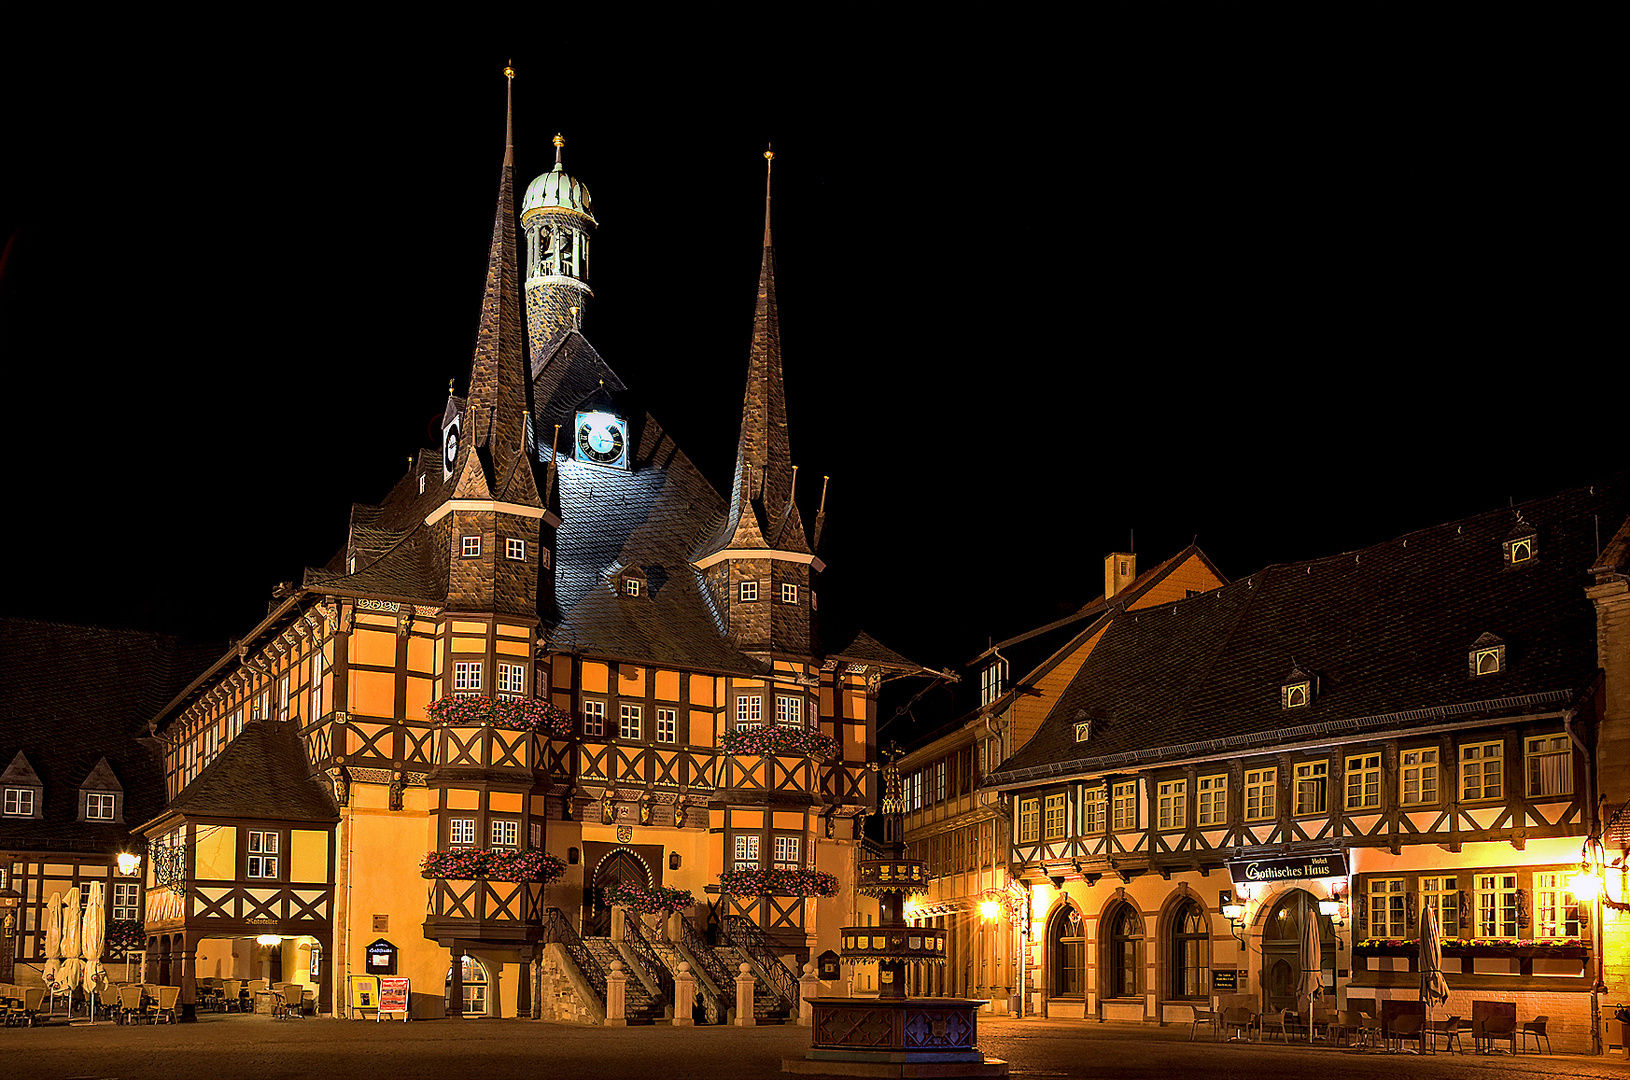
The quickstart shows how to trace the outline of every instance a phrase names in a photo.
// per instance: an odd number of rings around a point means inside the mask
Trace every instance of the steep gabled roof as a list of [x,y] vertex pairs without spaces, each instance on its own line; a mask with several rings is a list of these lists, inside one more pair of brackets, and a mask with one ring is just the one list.
[[[1211,593],[1145,610],[1118,613],[1032,740],[989,777],[992,785],[1020,784],[1041,776],[1099,772],[1139,763],[1273,745],[1324,730],[1356,733],[1453,717],[1497,716],[1542,707],[1564,707],[1593,682],[1597,669],[1594,610],[1583,594],[1595,553],[1596,519],[1616,525],[1630,516],[1630,485],[1622,476],[1609,484],[1569,491],[1518,508],[1538,533],[1539,556],[1527,565],[1506,566],[1500,547],[1513,522],[1513,510],[1503,509],[1419,531],[1366,549],[1303,562],[1273,566]],[[1507,642],[1508,670],[1474,679],[1467,671],[1468,650],[1487,631]],[[1311,705],[1284,710],[1279,689],[1293,667],[1318,679]],[[1084,715],[1095,721],[1089,742],[1076,743],[1073,722]]]
[[247,724],[208,766],[171,801],[167,811],[198,817],[231,817],[281,821],[326,823],[337,822],[340,816],[330,788],[312,768],[293,722],[259,721]]

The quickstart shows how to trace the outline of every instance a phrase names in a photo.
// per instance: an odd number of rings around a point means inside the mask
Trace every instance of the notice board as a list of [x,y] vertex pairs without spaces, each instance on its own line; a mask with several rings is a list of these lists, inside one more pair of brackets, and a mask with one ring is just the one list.
[[378,976],[362,975],[349,975],[348,980],[348,1002],[354,1013],[363,1010],[378,1010],[380,1006],[380,980]]
[[410,1019],[408,1013],[410,998],[410,979],[406,977],[380,977],[379,1019],[389,1019],[389,1014],[399,1013],[404,1021]]

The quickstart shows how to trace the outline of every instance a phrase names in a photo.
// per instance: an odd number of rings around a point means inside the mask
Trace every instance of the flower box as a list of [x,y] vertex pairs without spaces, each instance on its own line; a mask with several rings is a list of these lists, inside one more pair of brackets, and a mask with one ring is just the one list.
[[723,893],[736,896],[803,896],[830,897],[836,895],[838,887],[836,877],[829,873],[806,869],[766,869],[726,871],[720,874],[720,888]]
[[[1588,955],[1588,947],[1578,939],[1444,939],[1441,949],[1443,957],[1507,957],[1523,959],[1548,958],[1582,958]],[[1354,945],[1354,957],[1414,957],[1420,955],[1419,939],[1367,939]]]
[[604,889],[607,905],[624,908],[642,915],[666,915],[689,908],[696,903],[695,897],[689,890],[659,886],[653,888],[631,883],[619,883]]
[[532,849],[510,850],[471,849],[428,852],[421,861],[421,870],[423,878],[460,879],[465,880],[486,879],[499,881],[548,883],[557,880],[564,873],[564,864],[559,858],[549,853]]
[[509,730],[523,730],[554,738],[568,738],[572,733],[572,721],[569,713],[542,699],[514,697],[494,697],[478,695],[451,695],[426,705],[426,714],[441,724],[457,726],[493,726]]
[[790,728],[770,725],[735,729],[726,732],[721,741],[721,747],[726,754],[754,756],[801,756],[827,760],[837,757],[841,748],[836,738],[804,728]]

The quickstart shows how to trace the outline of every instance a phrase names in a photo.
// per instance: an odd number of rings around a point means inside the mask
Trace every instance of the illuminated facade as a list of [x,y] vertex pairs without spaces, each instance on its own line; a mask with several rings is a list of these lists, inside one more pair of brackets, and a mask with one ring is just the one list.
[[[799,515],[786,421],[768,208],[735,475],[721,496],[583,336],[594,214],[588,188],[564,171],[558,135],[556,162],[514,206],[512,153],[506,150],[478,335],[466,393],[447,398],[438,449],[425,449],[380,505],[354,505],[342,550],[281,595],[269,616],[151,722],[166,748],[170,807],[144,827],[155,854],[147,928],[153,953],[173,958],[187,1002],[199,977],[260,974],[253,938],[274,936],[277,972],[311,983],[325,1007],[341,1008],[347,975],[366,973],[369,946],[389,946],[394,972],[413,979],[413,1015],[603,1015],[610,958],[631,964],[628,1015],[661,1016],[673,967],[688,958],[699,975],[698,1017],[722,1018],[733,1008],[735,959],[756,965],[771,1011],[793,1007],[787,981],[853,917],[860,820],[875,806],[875,697],[884,675],[919,669],[861,632],[834,640],[815,619],[822,517],[807,531]],[[684,920],[695,937],[631,946],[603,891],[618,884],[691,890],[698,902]],[[777,889],[721,892],[722,873],[788,870]]]
[[[1297,949],[1306,918],[1316,919],[1322,941],[1326,1001],[1386,1011],[1419,1000],[1419,974],[1412,970],[1422,911],[1431,906],[1443,922],[1450,1000],[1435,1013],[1470,1020],[1493,1002],[1525,1021],[1547,1014],[1556,1047],[1589,1052],[1603,1029],[1595,987],[1616,923],[1578,895],[1573,881],[1587,837],[1602,835],[1595,792],[1623,801],[1624,756],[1626,649],[1621,593],[1630,484],[1586,488],[1435,527],[1352,553],[1266,569],[1208,593],[1113,616],[1033,737],[986,778],[1012,834],[1012,868],[1030,892],[1032,1008],[1050,1017],[1186,1023],[1191,1004],[1306,1009]],[[1614,540],[1598,554],[1598,534]]]

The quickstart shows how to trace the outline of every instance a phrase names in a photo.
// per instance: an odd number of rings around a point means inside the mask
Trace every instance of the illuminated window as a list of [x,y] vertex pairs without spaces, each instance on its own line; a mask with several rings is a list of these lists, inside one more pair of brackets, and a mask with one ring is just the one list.
[[481,554],[481,545],[482,539],[480,535],[461,536],[461,556],[466,558],[477,557]]
[[289,718],[289,705],[290,685],[289,676],[285,674],[279,678],[278,687],[279,704],[278,717],[279,721],[286,722]]
[[1040,798],[1022,799],[1019,804],[1019,843],[1034,843],[1040,839]]
[[776,695],[776,725],[785,728],[803,728],[802,699],[796,696],[784,695]]
[[582,703],[583,715],[583,732],[585,736],[603,736],[605,729],[605,703],[601,701],[586,700]]
[[1497,742],[1464,745],[1460,748],[1462,800],[1499,799],[1503,792],[1503,743]]
[[760,837],[755,834],[739,833],[734,836],[734,854],[733,869],[738,870],[758,869],[760,856]]
[[117,920],[126,920],[133,921],[140,918],[140,885],[136,883],[114,882],[112,889],[112,919]]
[[1369,882],[1369,936],[1376,938],[1403,938],[1405,934],[1406,898],[1403,878],[1372,878]]
[[739,599],[744,602],[756,601],[758,598],[758,582],[756,581],[743,581],[739,583]]
[[246,876],[250,878],[274,879],[278,877],[278,867],[280,847],[280,832],[251,830],[247,834],[247,847]]
[[798,836],[776,835],[773,839],[773,862],[776,869],[798,869],[801,865],[799,858],[801,844]]
[[313,653],[312,666],[311,706],[312,710],[310,719],[315,720],[319,719],[324,715],[323,708],[323,687],[324,664],[323,654],[320,650]]
[[469,847],[475,845],[475,818],[456,818],[449,821],[449,845],[457,847]]
[[1157,787],[1158,828],[1162,830],[1183,829],[1186,825],[1186,799],[1187,787],[1186,780],[1160,782]]
[[1213,826],[1226,824],[1228,819],[1227,810],[1227,794],[1228,778],[1225,774],[1199,778],[1197,782],[1197,824],[1201,826]]
[[1403,751],[1400,755],[1401,801],[1404,806],[1435,804],[1438,800],[1438,768],[1439,752],[1435,747]]
[[1572,793],[1573,776],[1571,747],[1567,734],[1554,734],[1525,739],[1525,768],[1528,797],[1535,798],[1568,795]]
[[1381,756],[1377,753],[1346,758],[1345,775],[1346,796],[1345,805],[1346,810],[1356,810],[1376,808],[1380,806],[1381,775]]
[[1083,798],[1084,833],[1093,834],[1102,832],[1104,828],[1106,804],[1106,788],[1099,786],[1085,790]]
[[980,674],[981,684],[980,700],[982,704],[989,704],[1001,696],[1003,691],[1005,666],[1002,662],[993,662],[982,669]]
[[737,729],[759,727],[762,723],[762,711],[763,703],[762,698],[752,695],[740,695],[736,701],[736,725]]
[[1457,936],[1460,911],[1460,899],[1457,883],[1458,879],[1452,876],[1444,877],[1433,876],[1420,878],[1422,908],[1433,907],[1438,911],[1440,931],[1446,937]]
[[518,842],[518,821],[510,819],[494,820],[490,822],[491,840],[491,847],[516,847]]
[[642,717],[642,706],[631,704],[620,704],[619,736],[624,739],[641,739]]
[[1534,936],[1538,938],[1572,938],[1580,936],[1579,904],[1566,887],[1566,874],[1559,872],[1538,872],[1534,874],[1535,902],[1533,926]]
[[1137,797],[1137,781],[1130,781],[1113,785],[1111,792],[1111,830],[1116,831],[1132,830],[1138,828]]
[[480,691],[482,683],[481,662],[460,661],[455,663],[454,684],[454,692],[465,691]]
[[1298,816],[1324,814],[1327,809],[1327,782],[1328,762],[1306,762],[1295,767],[1295,811]]
[[677,719],[677,711],[673,709],[660,708],[656,709],[657,741],[672,743],[676,741]]
[[1064,839],[1066,832],[1066,796],[1061,793],[1046,796],[1044,810],[1044,837],[1048,840]]
[[1245,819],[1249,821],[1256,820],[1273,820],[1276,816],[1277,768],[1248,771],[1245,775]]
[[635,578],[626,578],[624,582],[624,591],[626,595],[633,597],[637,597],[641,595],[641,582]]
[[1477,913],[1478,937],[1512,937],[1516,936],[1518,903],[1517,876],[1513,874],[1477,875]]
[[524,693],[524,665],[501,662],[497,664],[496,678],[496,689],[499,693],[519,695]]

